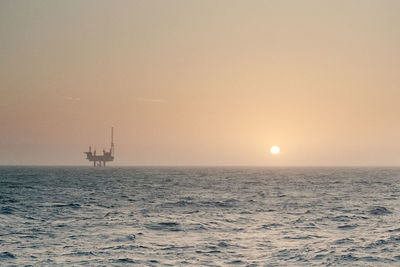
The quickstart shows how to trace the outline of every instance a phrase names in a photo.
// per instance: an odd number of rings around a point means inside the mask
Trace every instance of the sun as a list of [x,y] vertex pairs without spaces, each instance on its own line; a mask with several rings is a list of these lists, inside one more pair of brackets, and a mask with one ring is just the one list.
[[270,150],[271,154],[276,155],[280,153],[280,148],[277,146],[272,146]]

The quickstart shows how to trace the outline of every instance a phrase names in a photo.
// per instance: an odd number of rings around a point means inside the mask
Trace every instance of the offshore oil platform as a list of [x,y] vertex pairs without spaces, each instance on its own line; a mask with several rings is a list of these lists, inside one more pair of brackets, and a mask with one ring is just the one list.
[[89,146],[89,151],[84,153],[87,157],[86,159],[93,163],[94,168],[95,167],[97,166],[99,167],[103,166],[104,167],[106,166],[106,162],[113,161],[114,159],[114,151],[113,132],[113,126],[111,129],[111,146],[109,151],[105,151],[107,150],[103,149],[103,155],[96,155],[96,151],[95,149],[92,153],[92,148],[93,147]]

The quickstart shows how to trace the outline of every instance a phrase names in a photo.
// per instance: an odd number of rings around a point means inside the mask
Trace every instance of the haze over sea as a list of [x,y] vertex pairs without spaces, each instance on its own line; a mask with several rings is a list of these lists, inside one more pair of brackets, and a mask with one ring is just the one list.
[[91,168],[86,167],[0,167],[0,266],[90,265],[97,266],[120,266],[128,264],[144,266],[223,266],[227,265],[244,266],[400,266],[400,168],[248,168],[130,167]]

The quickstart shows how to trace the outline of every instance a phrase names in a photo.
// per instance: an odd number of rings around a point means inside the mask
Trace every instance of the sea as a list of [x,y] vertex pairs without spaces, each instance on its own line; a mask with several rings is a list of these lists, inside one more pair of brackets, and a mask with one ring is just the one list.
[[0,170],[0,266],[253,266],[400,266],[400,168],[378,167],[355,168],[351,167],[292,168],[268,167],[108,167],[104,168],[82,167],[24,167],[2,166]]

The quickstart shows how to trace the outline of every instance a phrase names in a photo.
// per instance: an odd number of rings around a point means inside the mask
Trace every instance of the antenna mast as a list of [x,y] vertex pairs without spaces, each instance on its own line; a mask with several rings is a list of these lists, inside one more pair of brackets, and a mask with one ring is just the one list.
[[114,154],[114,149],[113,134],[113,126],[111,129],[111,151],[112,157]]

